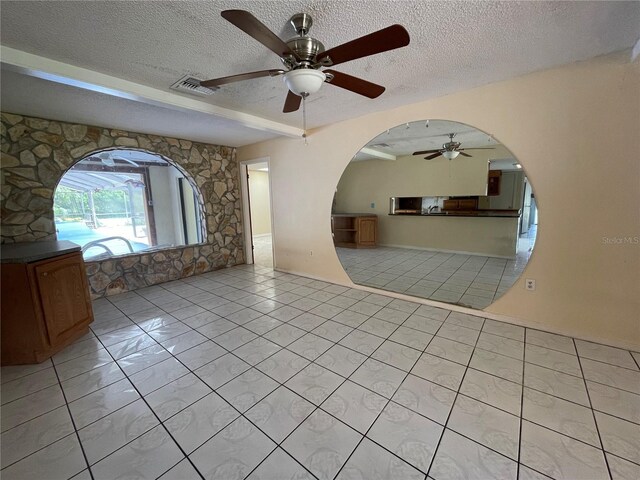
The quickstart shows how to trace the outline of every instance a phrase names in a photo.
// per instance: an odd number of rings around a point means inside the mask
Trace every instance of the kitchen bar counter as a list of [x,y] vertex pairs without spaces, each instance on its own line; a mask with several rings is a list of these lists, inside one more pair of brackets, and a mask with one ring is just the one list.
[[521,215],[517,211],[513,210],[484,210],[486,211],[478,210],[476,211],[451,211],[443,212],[421,213],[399,213],[389,214],[389,216],[411,216],[434,217],[480,217],[503,218],[517,218]]

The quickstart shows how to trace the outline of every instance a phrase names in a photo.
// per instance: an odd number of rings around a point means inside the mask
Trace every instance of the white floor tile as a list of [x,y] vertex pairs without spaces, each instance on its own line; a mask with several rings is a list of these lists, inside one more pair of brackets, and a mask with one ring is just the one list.
[[321,404],[321,408],[348,425],[359,431],[364,435],[387,403],[387,399],[348,380],[347,380]]
[[605,479],[609,478],[603,452],[582,442],[570,438],[527,421],[523,421],[522,430],[522,440],[520,462],[555,479],[576,479],[580,478],[599,479]]
[[312,480],[315,478],[289,455],[280,448],[278,448],[268,456],[252,473],[246,480]]
[[108,415],[78,431],[88,462],[92,465],[149,430],[158,424],[158,420],[142,400],[138,400]]
[[178,463],[184,456],[175,443],[162,426],[157,426],[101,461],[92,466],[91,469],[96,480],[119,478],[156,478]]
[[216,480],[228,480],[236,478],[240,479],[245,477],[275,449],[276,445],[265,435],[247,420],[243,418],[238,418],[190,455],[190,457],[198,469],[207,479]]
[[454,391],[410,374],[403,382],[391,400],[410,409],[432,420],[444,425],[452,408],[456,395]]
[[147,395],[145,399],[157,416],[163,421],[169,418],[211,392],[210,388],[193,374],[190,373],[162,387]]
[[181,447],[189,454],[237,418],[240,414],[216,393],[211,393],[164,422],[165,426]]
[[87,468],[77,437],[74,435],[68,435],[62,439],[10,466],[2,471],[2,479],[7,480],[45,479],[64,479],[69,478]]
[[520,418],[510,414],[489,405],[460,394],[457,398],[447,425],[448,428],[512,459],[517,461],[518,455]]
[[364,438],[342,469],[336,479],[341,480],[382,479],[424,480],[424,474],[410,465],[381,447],[367,438]]
[[314,405],[290,390],[281,386],[255,405],[244,415],[276,442],[280,443],[315,409]]
[[1,459],[1,468],[4,468],[41,449],[75,432],[66,406],[63,406],[35,418],[3,433],[0,439]]
[[425,473],[428,471],[443,429],[440,425],[400,405],[390,402],[385,408],[367,435],[370,438],[395,454],[411,465]]
[[283,442],[282,447],[317,477],[322,480],[329,480],[334,478],[362,437],[357,432],[321,410],[317,410],[312,414]]

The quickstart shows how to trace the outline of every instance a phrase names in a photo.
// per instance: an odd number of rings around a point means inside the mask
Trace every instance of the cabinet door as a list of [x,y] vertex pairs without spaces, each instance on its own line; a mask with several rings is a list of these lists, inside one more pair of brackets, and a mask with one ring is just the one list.
[[487,196],[496,196],[500,195],[500,186],[502,171],[498,170],[489,170],[488,181]]
[[358,246],[376,246],[377,218],[374,217],[370,218],[363,217],[365,218],[358,218],[358,226],[357,230],[358,234],[358,238],[357,242]]
[[51,346],[53,346],[75,332],[76,328],[89,324],[92,319],[92,310],[87,298],[87,284],[81,255],[80,254],[42,263],[34,267],[45,324]]

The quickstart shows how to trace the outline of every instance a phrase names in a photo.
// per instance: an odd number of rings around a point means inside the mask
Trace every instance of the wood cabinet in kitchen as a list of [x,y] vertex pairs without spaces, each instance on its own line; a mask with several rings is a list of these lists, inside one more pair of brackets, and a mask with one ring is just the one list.
[[487,196],[495,196],[500,195],[500,187],[502,172],[501,170],[490,170],[488,175],[487,190]]
[[[1,277],[2,282],[1,365],[11,365],[42,362],[88,332],[89,324],[94,321],[86,273],[80,248],[70,242],[35,242],[43,245],[27,245],[21,250],[21,244],[3,246]],[[47,251],[46,243],[55,244]]]

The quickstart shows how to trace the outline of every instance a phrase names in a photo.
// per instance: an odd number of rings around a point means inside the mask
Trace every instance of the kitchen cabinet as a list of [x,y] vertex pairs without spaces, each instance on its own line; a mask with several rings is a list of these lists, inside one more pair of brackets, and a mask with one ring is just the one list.
[[487,196],[496,196],[500,195],[500,187],[502,172],[501,170],[490,170],[488,175],[487,190]]
[[377,215],[361,214],[334,214],[331,219],[333,240],[336,247],[357,248],[371,248],[377,246],[377,226],[378,220]]
[[477,210],[478,206],[478,199],[448,199],[443,201],[443,211],[470,211]]
[[11,365],[42,362],[88,332],[93,316],[88,283],[80,247],[70,242],[35,242],[28,244],[2,245],[2,278],[1,365]]

